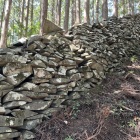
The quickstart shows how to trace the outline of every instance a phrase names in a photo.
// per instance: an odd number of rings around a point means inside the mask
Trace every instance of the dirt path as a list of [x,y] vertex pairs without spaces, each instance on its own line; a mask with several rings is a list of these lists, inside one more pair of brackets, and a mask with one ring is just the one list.
[[140,61],[135,58],[134,57],[133,62],[116,69],[115,71],[108,75],[106,80],[104,80],[102,85],[97,87],[96,90],[92,90],[91,94],[89,96],[83,97],[80,101],[76,101],[74,105],[58,113],[53,115],[51,119],[47,121],[44,121],[41,125],[36,128],[37,136],[36,140],[140,140]]

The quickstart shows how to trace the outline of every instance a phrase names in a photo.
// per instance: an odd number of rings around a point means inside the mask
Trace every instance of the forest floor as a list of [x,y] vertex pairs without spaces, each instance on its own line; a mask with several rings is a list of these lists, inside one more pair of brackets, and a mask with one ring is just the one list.
[[48,121],[45,121],[35,129],[37,137],[36,140],[140,140],[140,59],[133,57],[131,63],[126,63],[112,72],[112,73],[108,74],[107,78],[103,81],[101,85],[92,90],[91,94],[75,102],[75,104],[65,109],[58,113],[54,114],[52,118]]

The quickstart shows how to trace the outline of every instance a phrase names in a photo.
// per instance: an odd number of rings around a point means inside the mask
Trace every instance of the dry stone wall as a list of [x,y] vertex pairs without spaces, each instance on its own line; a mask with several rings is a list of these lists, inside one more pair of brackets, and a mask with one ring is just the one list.
[[85,24],[79,25],[72,27],[66,35],[64,35],[60,32],[54,33],[48,35],[31,37],[28,41],[21,41],[14,44],[9,48],[5,49],[0,49],[0,121],[0,140],[12,140],[15,138],[19,140],[30,140],[36,137],[32,130],[41,123],[44,118],[48,118],[54,112],[65,107],[70,100],[74,100],[80,98],[81,94],[86,94],[104,79],[109,71],[121,63],[122,61],[135,54],[139,54],[140,46],[140,15],[130,16],[118,19],[114,17],[110,18],[107,23],[92,26]]

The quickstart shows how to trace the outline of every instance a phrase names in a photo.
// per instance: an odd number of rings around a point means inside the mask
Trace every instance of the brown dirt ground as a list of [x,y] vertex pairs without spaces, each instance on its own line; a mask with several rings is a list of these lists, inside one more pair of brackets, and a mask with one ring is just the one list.
[[140,140],[140,63],[139,58],[135,62],[131,62],[127,64],[126,63],[116,69],[111,73],[107,77],[102,83],[101,85],[96,87],[87,97],[83,96],[78,102],[78,100],[71,106],[65,109],[60,112],[54,114],[49,120],[45,121],[35,129],[37,138],[34,140]]

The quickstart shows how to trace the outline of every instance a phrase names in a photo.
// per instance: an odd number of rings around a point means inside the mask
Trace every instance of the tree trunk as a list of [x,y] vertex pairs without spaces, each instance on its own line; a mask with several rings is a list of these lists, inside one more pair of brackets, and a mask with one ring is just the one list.
[[92,24],[94,24],[94,6],[95,0],[92,0]]
[[84,7],[84,22],[89,24],[90,23],[89,12],[89,0],[85,0],[84,4],[85,2]]
[[48,0],[41,0],[41,21],[40,30],[40,34],[43,35],[44,31],[45,20],[47,19],[47,15],[48,5]]
[[[55,1],[56,0],[52,0],[51,9],[51,19],[53,23],[57,23],[56,22],[55,16],[56,18],[55,14],[56,16],[55,11],[55,6],[56,6],[57,6],[58,2],[58,0],[57,0],[57,4],[55,5]],[[57,12],[56,11],[56,13],[57,13]]]
[[57,20],[56,18],[57,22],[57,23],[60,27],[61,25],[61,10],[62,0],[56,0],[58,1],[57,8]]
[[96,0],[96,23],[99,23],[99,0]]
[[7,0],[6,2],[5,13],[4,20],[2,24],[1,38],[0,43],[0,48],[5,48],[6,47],[7,39],[8,27],[10,14],[12,2],[12,0]]
[[28,29],[29,17],[29,10],[30,4],[30,0],[26,0],[26,11],[25,24],[25,35],[26,37],[28,33]]
[[75,22],[76,18],[76,1],[74,0],[72,0],[71,15],[71,26],[73,26]]
[[125,6],[126,8],[125,1],[126,0],[122,0],[123,12],[123,16],[124,16],[126,12],[125,11]]
[[7,1],[4,0],[3,5],[3,7],[1,15],[1,19],[0,28],[2,28],[3,17],[4,15],[5,3]]
[[108,18],[108,0],[103,0],[102,7],[102,18],[103,20],[107,20]]
[[69,12],[70,0],[65,0],[65,13],[64,24],[64,28],[66,32],[68,30],[69,18]]
[[118,17],[118,0],[114,0],[113,3],[114,7],[113,16]]
[[80,16],[81,18],[80,13],[80,0],[76,0],[75,2],[76,10],[76,18],[75,23],[77,24],[81,23],[81,21]]
[[[33,26],[33,20],[34,16],[33,18],[34,14],[33,15],[34,7],[34,0],[32,0],[31,3],[31,29]],[[32,28],[31,31],[32,33]]]

